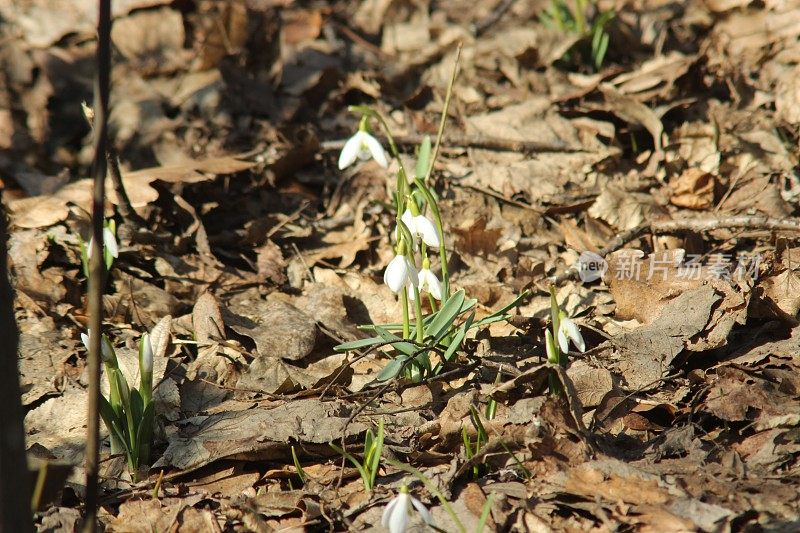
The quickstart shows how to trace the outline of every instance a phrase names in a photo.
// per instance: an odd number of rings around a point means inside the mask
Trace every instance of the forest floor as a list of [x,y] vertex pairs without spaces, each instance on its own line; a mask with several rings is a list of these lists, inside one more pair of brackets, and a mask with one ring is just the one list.
[[[102,449],[101,521],[108,532],[379,530],[384,507],[404,486],[429,509],[438,530],[536,531],[800,531],[800,77],[800,2],[793,0],[587,1],[581,18],[571,1],[523,0],[450,1],[128,0],[114,3],[110,132],[136,222],[110,185],[106,216],[116,221],[119,256],[111,267],[103,301],[105,330],[131,383],[135,382],[137,341],[154,327],[165,341],[155,347],[155,439],[149,464],[133,477],[121,457]],[[10,221],[10,262],[20,336],[19,359],[29,454],[50,462],[53,473],[35,519],[40,531],[72,531],[84,511],[87,357],[81,338],[89,321],[80,243],[89,238],[92,137],[80,103],[92,101],[96,43],[92,1],[0,2],[3,24],[0,63],[0,190]],[[455,63],[458,68],[440,151],[428,183],[439,199],[451,285],[474,300],[475,321],[515,301],[505,319],[472,330],[457,351],[420,380],[403,371],[388,381],[376,377],[397,356],[391,345],[337,352],[334,346],[370,336],[359,325],[399,323],[402,302],[382,281],[394,253],[396,160],[387,170],[371,159],[338,170],[339,154],[361,118],[347,106],[367,105],[385,117],[407,168],[415,169],[415,146],[437,133]],[[565,373],[548,363],[545,344],[552,284],[559,304],[580,329],[587,350],[571,352]],[[380,424],[386,434],[373,490],[330,443],[358,457]],[[372,120],[372,131],[388,151],[386,133]],[[593,257],[600,273],[577,269]],[[432,254],[433,271],[440,275],[439,254]],[[415,467],[427,483],[401,468]],[[551,395],[553,380],[565,390]]]

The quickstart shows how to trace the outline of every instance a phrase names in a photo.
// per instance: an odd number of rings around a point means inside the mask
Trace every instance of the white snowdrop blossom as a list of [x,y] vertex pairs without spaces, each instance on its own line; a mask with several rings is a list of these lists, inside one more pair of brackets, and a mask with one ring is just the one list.
[[[103,227],[103,243],[105,248],[113,258],[118,258],[119,253],[118,250],[118,245],[114,234],[109,227]],[[91,260],[93,245],[93,237],[90,239],[88,244],[87,257]]]
[[141,361],[141,372],[144,374],[152,374],[153,370],[153,352],[149,334],[144,332],[141,343],[143,343]]
[[384,527],[389,529],[390,533],[404,533],[408,527],[413,509],[416,509],[423,519],[428,524],[432,524],[432,516],[425,506],[418,500],[409,494],[407,487],[403,486],[400,493],[388,503],[383,513],[381,523]]
[[[406,209],[401,219],[408,228],[415,240],[419,237],[428,247],[438,248],[440,245],[439,235],[433,222],[424,215],[412,215],[411,211]],[[416,249],[416,241],[414,245]]]
[[559,327],[557,336],[560,348],[563,353],[568,353],[569,343],[571,339],[573,343],[580,352],[585,352],[585,343],[578,327],[575,322],[566,316],[561,316],[559,323]]
[[373,158],[382,168],[388,168],[389,162],[383,148],[379,141],[366,131],[360,129],[351,137],[346,142],[340,154],[338,162],[338,168],[342,170],[354,163],[358,159],[364,161]]
[[418,274],[415,265],[404,255],[397,255],[392,260],[387,267],[384,273],[384,281],[394,293],[398,293],[408,285],[419,286],[419,281]]
[[[113,357],[113,349],[105,336],[101,337],[101,357],[104,362],[109,362]],[[80,334],[82,342],[87,350],[88,351],[90,350],[89,345],[89,335],[86,333],[82,333]]]
[[[419,292],[426,291],[431,294],[431,296],[437,300],[441,301],[442,297],[440,280],[438,278],[430,269],[424,267],[418,272],[419,286]],[[413,301],[415,298],[413,288],[409,286],[408,291],[409,298]]]

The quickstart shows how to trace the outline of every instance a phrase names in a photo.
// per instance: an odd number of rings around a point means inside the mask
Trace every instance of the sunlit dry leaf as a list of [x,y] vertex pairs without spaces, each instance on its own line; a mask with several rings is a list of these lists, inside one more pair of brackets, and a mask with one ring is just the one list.
[[567,370],[567,374],[572,380],[578,395],[578,399],[584,407],[590,407],[597,406],[601,400],[613,388],[613,382],[611,373],[608,369],[592,367],[585,362],[578,360],[572,363]]
[[184,65],[185,61],[181,54],[185,40],[183,18],[179,11],[164,7],[154,10],[138,11],[130,15],[115,20],[112,29],[112,42],[125,59],[135,64],[138,70],[148,74],[167,73]]
[[[234,157],[226,156],[183,164],[151,168],[127,173],[123,173],[123,183],[134,207],[140,207],[148,204],[158,197],[157,191],[151,187],[150,183],[156,180],[190,183],[209,180],[218,174],[227,174],[239,172],[253,167],[254,163],[243,161]],[[91,204],[91,193],[92,179],[82,179],[64,186],[52,195],[20,199],[9,202],[13,223],[19,227],[30,228],[47,227],[65,219],[69,213],[67,203],[72,203],[89,212]],[[117,201],[110,178],[105,182],[109,201],[113,203]]]
[[[34,409],[28,412],[25,418],[26,440],[29,447],[35,443],[45,447],[55,458],[77,465],[83,463],[86,434],[86,410],[78,406],[86,406],[86,392],[82,389],[68,388],[60,396],[49,399]],[[105,432],[104,428],[100,431]]]
[[686,73],[696,59],[696,56],[687,56],[676,51],[672,51],[664,55],[655,57],[644,62],[636,69],[613,78],[610,83],[614,85],[620,93],[632,96],[642,102],[647,101],[656,96],[665,97],[674,91],[674,82]]
[[[46,48],[68,33],[80,33],[93,36],[97,23],[97,5],[67,0],[33,0],[22,3],[13,2],[0,4],[0,11],[3,19],[11,22],[21,30],[26,41],[36,47]],[[154,5],[163,4],[168,2],[156,0],[119,0],[112,3],[112,16],[118,16],[123,15],[135,9]]]
[[601,219],[620,230],[625,230],[634,228],[646,221],[656,220],[669,217],[666,210],[657,204],[651,195],[642,193],[625,191],[612,184],[607,184],[588,211],[593,218]]
[[765,255],[767,270],[758,281],[756,286],[757,294],[765,299],[769,305],[773,306],[787,317],[797,318],[800,311],[800,248],[784,248],[775,253],[769,253]]
[[367,427],[357,420],[345,427],[348,410],[340,401],[321,402],[315,399],[301,399],[273,408],[262,407],[241,411],[194,417],[182,433],[170,436],[167,450],[155,467],[168,465],[183,469],[194,469],[217,460],[230,457],[253,460],[291,460],[286,444],[290,438],[303,442],[321,444],[363,432]]
[[670,180],[669,184],[671,191],[670,202],[674,205],[694,209],[707,209],[713,205],[714,197],[714,192],[716,181],[714,176],[698,168],[689,168],[680,175]]
[[467,131],[475,135],[509,142],[522,141],[567,148],[581,148],[581,151],[566,153],[538,153],[533,157],[515,152],[501,152],[473,149],[474,173],[460,182],[464,184],[492,189],[509,198],[522,193],[530,203],[560,194],[568,181],[578,181],[575,176],[582,176],[586,166],[594,164],[608,157],[611,152],[597,138],[579,134],[579,129],[568,120],[552,112],[549,100],[545,98],[532,98],[521,104],[509,106],[499,111],[468,117]]
[[154,531],[161,531],[169,529],[176,519],[183,506],[181,503],[165,506],[157,499],[135,499],[123,503],[120,507],[119,513],[113,521],[109,524],[108,531],[116,533],[148,533]]
[[650,133],[653,139],[656,154],[661,153],[663,144],[662,136],[664,132],[664,128],[661,120],[652,109],[629,96],[621,93],[610,84],[601,84],[600,88],[606,100],[606,103],[612,112],[622,119],[630,123],[642,126]]
[[630,388],[650,387],[668,372],[672,361],[684,348],[686,342],[705,328],[711,315],[712,307],[721,298],[710,285],[705,285],[683,292],[664,304],[657,318],[651,323],[636,329],[615,339],[614,344],[620,352],[618,367]]
[[246,308],[240,301],[236,306],[232,304],[231,311],[242,315],[232,314],[227,321],[228,326],[238,333],[252,338],[256,345],[260,357],[280,358],[292,361],[299,361],[306,357],[314,348],[317,338],[317,328],[315,320],[289,303],[277,299],[271,301],[251,300]]

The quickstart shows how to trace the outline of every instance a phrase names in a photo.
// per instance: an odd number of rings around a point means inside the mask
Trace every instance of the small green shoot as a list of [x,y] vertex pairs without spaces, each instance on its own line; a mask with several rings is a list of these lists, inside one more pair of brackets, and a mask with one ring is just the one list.
[[294,465],[299,478],[304,485],[307,479],[307,474],[306,474],[297,457],[294,445],[291,445],[291,452]]
[[[153,363],[153,352],[150,334],[144,333],[139,342],[139,361],[140,381],[138,389],[130,387],[119,365],[115,351],[108,338],[104,334],[101,339],[101,354],[109,384],[109,398],[100,397],[100,415],[111,436],[111,453],[125,453],[130,471],[135,474],[140,466],[149,462],[155,415],[155,407],[152,401]],[[89,335],[81,334],[83,342],[89,348]],[[156,339],[156,345],[160,343],[162,339]]]
[[[462,426],[462,438],[465,448],[465,454],[468,461],[473,459],[477,455],[481,448],[488,440],[488,435],[480,419],[480,415],[477,409],[472,405],[470,405],[470,419],[476,431],[476,441],[472,443],[466,428]],[[480,473],[480,465],[473,465],[473,475],[476,479]]]
[[[567,0],[551,0],[549,7],[540,14],[540,19],[545,26],[555,28],[564,33],[576,34],[580,39],[573,48],[580,45],[584,48],[579,50],[583,56],[588,55],[594,70],[599,71],[603,65],[609,47],[610,37],[605,27],[615,15],[613,10],[597,12],[587,28],[586,13],[589,4],[597,4],[596,0],[575,0],[574,9]],[[566,52],[565,59],[570,60],[570,52]],[[588,49],[584,46],[588,39]]]
[[384,423],[382,418],[378,423],[377,436],[372,431],[372,429],[368,429],[366,433],[365,440],[363,462],[361,462],[351,454],[342,448],[332,443],[328,443],[334,450],[351,462],[358,471],[362,479],[365,489],[370,493],[375,485],[376,476],[379,469],[381,456],[384,442]]

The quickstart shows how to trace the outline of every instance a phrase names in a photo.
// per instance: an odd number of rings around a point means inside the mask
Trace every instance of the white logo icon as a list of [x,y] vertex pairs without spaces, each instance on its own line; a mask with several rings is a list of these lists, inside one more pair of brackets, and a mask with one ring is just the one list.
[[603,257],[596,253],[588,251],[584,251],[580,255],[576,265],[581,282],[588,283],[600,279],[608,269],[608,265],[606,261]]

